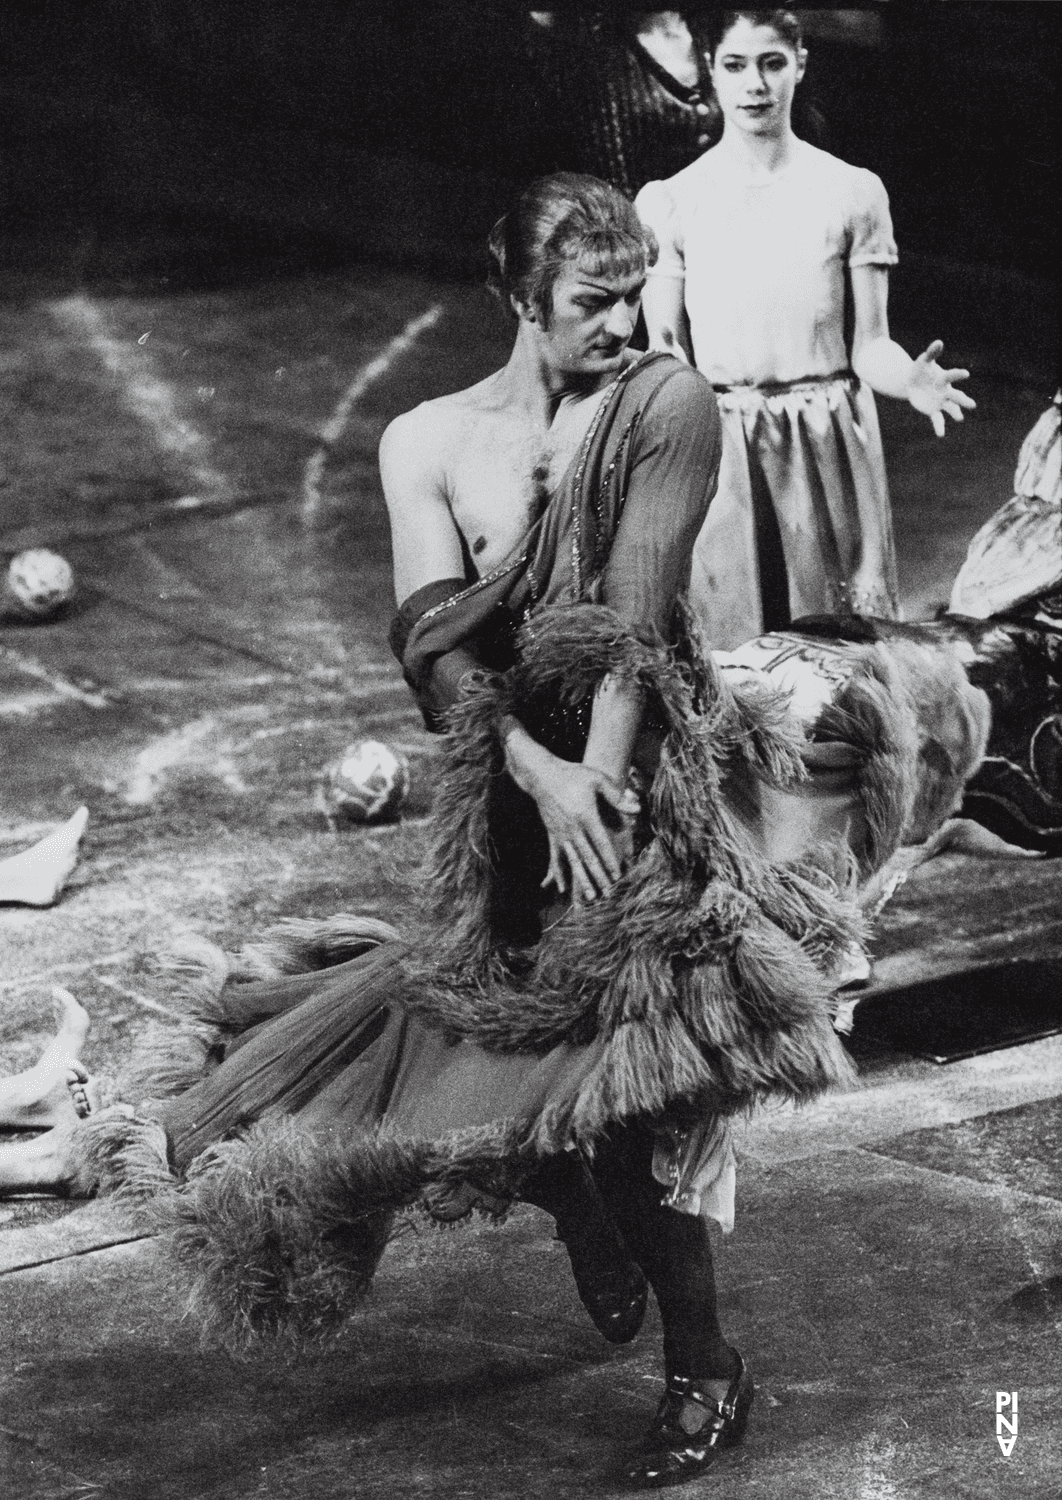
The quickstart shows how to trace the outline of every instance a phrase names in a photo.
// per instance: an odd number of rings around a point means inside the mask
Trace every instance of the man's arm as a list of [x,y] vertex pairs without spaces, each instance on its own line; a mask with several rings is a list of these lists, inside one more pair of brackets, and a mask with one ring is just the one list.
[[445,427],[428,407],[419,407],[393,420],[384,432],[379,452],[381,478],[390,521],[396,602],[400,604],[418,589],[439,580],[463,577],[464,569],[461,536],[448,503],[443,455],[446,447]]
[[[658,645],[667,642],[677,598],[688,582],[691,553],[714,491],[722,446],[717,403],[708,382],[691,369],[671,366],[671,373],[646,402],[633,443],[624,510],[601,581],[600,601],[614,610],[634,635]],[[636,683],[606,676],[595,693],[588,739],[580,766],[557,761],[515,724],[506,739],[507,764],[516,782],[535,798],[549,835],[551,859],[548,878],[564,893],[569,877],[576,900],[589,900],[605,892],[622,871],[626,838],[612,834],[601,815],[601,803],[626,816],[638,813],[638,800],[625,788],[633,747],[643,716],[642,695]],[[604,815],[613,826],[620,820]]]
[[[551,861],[546,883],[552,879],[563,894],[570,883],[576,900],[592,900],[607,890],[623,869],[612,834],[601,820],[600,802],[610,803],[618,813],[635,814],[638,802],[624,788],[631,746],[640,718],[640,700],[628,702],[628,692],[603,686],[595,699],[586,758],[581,766],[561,760],[534,739],[517,719],[509,715],[500,728],[508,768],[516,783],[535,799],[550,841]],[[386,430],[380,446],[381,476],[391,524],[396,599],[400,604],[431,583],[462,578],[464,566],[461,538],[449,505],[443,459],[449,432],[427,406],[396,418]],[[447,701],[456,695],[462,675],[477,664],[469,650],[457,648],[435,667],[445,680],[437,684]]]
[[534,798],[549,839],[550,864],[543,886],[553,883],[562,896],[570,890],[575,902],[589,902],[606,893],[622,873],[627,849],[622,817],[613,818],[614,832],[601,817],[602,802],[628,818],[638,814],[639,800],[626,786],[634,742],[642,721],[643,706],[640,690],[635,685],[605,677],[595,694],[587,743],[581,764],[561,760],[532,738],[516,718],[509,714],[501,725],[507,769],[518,786]]
[[411,673],[406,653],[411,634],[424,613],[465,588],[464,560],[461,536],[449,506],[445,459],[449,434],[447,425],[430,406],[423,406],[395,419],[385,431],[380,447],[380,468],[391,528],[395,595],[399,608],[390,628],[389,640],[430,729],[440,729],[444,713],[459,697],[463,677],[479,665],[475,653],[462,642],[433,657],[428,671]]

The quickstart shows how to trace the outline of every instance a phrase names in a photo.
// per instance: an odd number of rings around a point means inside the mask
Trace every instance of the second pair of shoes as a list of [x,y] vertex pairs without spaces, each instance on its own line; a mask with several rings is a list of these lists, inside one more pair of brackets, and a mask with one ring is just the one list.
[[630,1342],[637,1334],[643,1322],[647,1304],[648,1286],[643,1273],[630,1257],[617,1233],[613,1241],[599,1234],[569,1231],[561,1237],[566,1246],[580,1299],[598,1330],[610,1343],[619,1344]]
[[645,1276],[631,1256],[584,1161],[577,1158],[564,1212],[557,1217],[557,1236],[566,1246],[580,1299],[599,1332],[611,1343],[624,1344],[635,1338],[643,1322],[648,1298],[648,1286]]
[[637,1487],[660,1488],[688,1481],[708,1469],[722,1450],[742,1443],[754,1394],[754,1384],[742,1357],[734,1350],[739,1366],[722,1401],[705,1391],[703,1381],[693,1377],[670,1375],[656,1418],[635,1461],[627,1469],[627,1479]]

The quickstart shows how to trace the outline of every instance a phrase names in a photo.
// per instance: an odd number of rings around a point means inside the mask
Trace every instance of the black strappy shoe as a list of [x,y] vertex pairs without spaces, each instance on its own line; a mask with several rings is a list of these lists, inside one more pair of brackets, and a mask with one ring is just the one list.
[[[739,1445],[743,1439],[754,1394],[754,1385],[743,1359],[738,1354],[739,1370],[732,1379],[724,1401],[718,1401],[701,1388],[696,1377],[670,1376],[655,1420],[636,1459],[627,1469],[627,1479],[637,1487],[660,1488],[685,1482],[708,1470],[722,1449]],[[689,1431],[691,1421],[698,1421],[695,1430]]]

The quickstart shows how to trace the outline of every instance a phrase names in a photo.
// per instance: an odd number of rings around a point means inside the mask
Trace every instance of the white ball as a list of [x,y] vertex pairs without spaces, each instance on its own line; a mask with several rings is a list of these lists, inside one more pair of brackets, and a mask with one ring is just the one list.
[[51,616],[73,596],[75,584],[72,569],[64,558],[48,549],[37,548],[20,552],[12,558],[3,582],[2,603],[5,611],[20,617],[41,620]]
[[364,739],[349,746],[338,760],[328,767],[325,780],[326,799],[331,812],[357,822],[368,822],[396,815],[409,790],[409,767],[406,758],[382,742]]

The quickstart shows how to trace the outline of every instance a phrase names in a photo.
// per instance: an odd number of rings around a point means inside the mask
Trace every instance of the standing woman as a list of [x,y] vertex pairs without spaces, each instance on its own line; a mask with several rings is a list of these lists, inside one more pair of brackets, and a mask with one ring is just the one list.
[[[725,123],[721,142],[675,176],[645,185],[635,203],[661,246],[643,301],[651,347],[686,356],[713,382],[723,418],[724,452],[718,494],[696,545],[690,598],[711,646],[726,650],[808,614],[858,614],[897,617],[897,585],[891,514],[873,391],[910,401],[944,435],[944,412],[957,420],[975,403],[953,384],[969,373],[938,366],[939,340],[914,360],[889,336],[887,312],[888,269],[897,259],[886,193],[880,179],[797,138],[790,124],[794,94],[807,64],[798,19],[788,10],[718,11],[709,39],[712,82]],[[845,338],[846,298],[855,317],[851,349]]]

